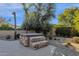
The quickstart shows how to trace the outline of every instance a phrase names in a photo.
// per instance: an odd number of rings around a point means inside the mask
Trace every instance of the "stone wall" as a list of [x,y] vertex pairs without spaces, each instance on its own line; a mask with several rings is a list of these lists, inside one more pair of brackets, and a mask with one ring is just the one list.
[[[10,35],[13,39],[14,37],[14,30],[0,30],[0,38],[4,38],[8,35]],[[17,33],[26,33],[26,31],[22,30],[17,30]],[[52,35],[54,36],[51,37],[55,36],[55,29],[53,27],[52,31]]]
[[[10,35],[13,39],[14,35],[14,30],[0,30],[0,38],[6,38],[7,35]],[[25,31],[21,30],[17,30],[17,33],[25,33]]]

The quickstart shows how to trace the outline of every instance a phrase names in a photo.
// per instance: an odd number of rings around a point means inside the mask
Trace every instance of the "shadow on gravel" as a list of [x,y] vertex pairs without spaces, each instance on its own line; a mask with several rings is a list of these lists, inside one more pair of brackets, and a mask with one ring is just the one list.
[[54,40],[49,40],[49,45],[51,45],[57,47],[55,50],[55,52],[53,56],[62,56],[60,55],[65,56],[79,56],[79,53],[74,50],[73,48],[67,47],[62,45],[61,42]]

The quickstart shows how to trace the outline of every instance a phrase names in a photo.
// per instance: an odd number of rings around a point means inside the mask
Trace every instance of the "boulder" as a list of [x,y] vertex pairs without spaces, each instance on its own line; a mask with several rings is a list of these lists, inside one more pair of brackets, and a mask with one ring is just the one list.
[[74,38],[66,39],[64,44],[62,45],[67,46],[69,46],[67,47],[72,46],[78,53],[79,51],[79,37],[72,37]]
[[73,37],[72,40],[72,42],[77,43],[79,44],[79,37]]
[[72,47],[78,52],[79,52],[79,44],[75,43],[71,43]]

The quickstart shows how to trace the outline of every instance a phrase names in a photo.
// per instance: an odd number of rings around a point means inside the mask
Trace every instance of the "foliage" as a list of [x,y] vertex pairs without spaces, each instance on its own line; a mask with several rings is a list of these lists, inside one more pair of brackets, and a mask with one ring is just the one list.
[[75,28],[79,33],[79,8],[76,12],[75,10],[74,22],[74,26]]
[[71,27],[75,28],[79,33],[79,26],[78,28],[79,22],[79,8],[73,7],[74,8],[69,8],[65,9],[63,13],[58,16],[59,23],[63,24],[65,27]]
[[[48,32],[51,30],[51,24],[49,24],[49,20],[51,20],[52,17],[55,17],[54,12],[55,11],[55,7],[54,4],[48,4],[48,3],[44,4],[43,3],[35,3],[35,4],[30,4],[28,7],[26,7],[27,4],[22,4],[24,8],[26,14],[25,14],[26,17],[24,23],[23,23],[22,27],[26,28],[27,30],[33,30],[37,32],[42,32],[46,34]],[[30,11],[31,9],[32,11]],[[34,8],[34,9],[33,8]],[[32,9],[33,9],[33,10]]]
[[75,11],[79,9],[76,8],[67,8],[69,9],[65,9],[63,13],[58,16],[59,23],[60,22],[61,22],[65,25],[68,26],[72,26],[74,22],[73,22],[75,14]]
[[[64,36],[68,37],[73,36],[78,36],[78,34],[76,30],[74,29],[73,31],[71,27],[59,27],[55,29],[57,30],[55,32],[57,36],[61,36],[66,37]],[[72,32],[73,32],[73,33],[72,34]]]
[[13,30],[13,28],[11,26],[10,28],[8,24],[2,24],[0,28],[0,30]]
[[58,28],[57,28],[55,32],[57,36],[66,36],[66,35],[70,36],[70,29],[66,27],[60,27]]

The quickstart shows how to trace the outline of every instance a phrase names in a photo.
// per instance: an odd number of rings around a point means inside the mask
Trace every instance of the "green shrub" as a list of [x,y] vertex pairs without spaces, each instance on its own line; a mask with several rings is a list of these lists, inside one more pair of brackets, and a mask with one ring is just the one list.
[[74,28],[68,27],[59,27],[58,29],[57,27],[55,34],[56,32],[56,36],[61,36],[65,37],[65,36],[69,37],[74,36],[79,36],[79,32],[77,32]]
[[11,26],[10,28],[8,24],[3,24],[0,28],[0,30],[13,30],[13,28]]
[[56,33],[57,36],[63,36],[63,37],[67,36],[67,37],[71,36],[71,32],[72,32],[70,27],[60,27],[58,28],[57,28],[55,33]]

